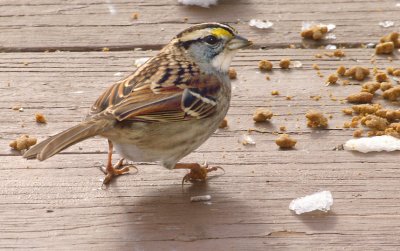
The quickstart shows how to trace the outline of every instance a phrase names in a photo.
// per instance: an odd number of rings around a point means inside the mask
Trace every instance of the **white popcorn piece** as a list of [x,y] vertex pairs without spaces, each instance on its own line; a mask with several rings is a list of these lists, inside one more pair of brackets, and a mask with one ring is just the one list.
[[290,203],[289,208],[291,210],[295,211],[296,214],[302,214],[308,212],[316,211],[317,210],[325,212],[329,211],[333,203],[333,199],[332,195],[330,191],[322,191],[316,193],[295,199]]
[[210,5],[216,5],[218,1],[219,0],[178,0],[179,3],[186,5],[194,5],[206,8],[209,8]]
[[211,195],[204,195],[200,196],[194,196],[190,198],[190,201],[193,202],[210,201],[211,199]]
[[255,19],[251,19],[249,22],[249,26],[255,27],[261,29],[268,29],[272,27],[273,25],[273,23],[269,21],[264,21]]
[[243,144],[244,145],[255,145],[256,143],[254,139],[248,134],[243,134],[239,139],[239,143]]
[[386,135],[382,135],[384,136],[365,137],[356,139],[351,139],[346,142],[342,147],[346,150],[356,151],[364,153],[372,152],[389,151],[387,152],[393,151],[400,150],[400,139],[397,138],[392,136]]
[[381,21],[383,22],[379,22],[379,24],[381,27],[386,28],[394,26],[394,22],[392,21]]

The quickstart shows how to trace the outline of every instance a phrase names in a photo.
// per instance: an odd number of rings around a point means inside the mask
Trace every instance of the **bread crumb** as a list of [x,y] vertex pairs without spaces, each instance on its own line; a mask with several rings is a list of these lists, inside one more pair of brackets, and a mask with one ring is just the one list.
[[314,64],[313,63],[312,68],[316,70],[320,70],[320,68],[318,64]]
[[289,69],[291,61],[289,60],[291,59],[287,59],[287,58],[285,59],[281,59],[281,60],[279,64],[279,66],[283,69]]
[[329,74],[327,81],[328,84],[336,84],[338,80],[338,75],[334,73],[330,75]]
[[104,52],[108,52],[111,50],[107,47],[103,47],[102,50]]
[[389,125],[388,121],[384,118],[379,117],[375,115],[368,115],[362,119],[361,122],[364,126],[365,125],[371,129],[380,131],[385,130],[388,125]]
[[316,25],[304,30],[300,33],[303,38],[313,39],[314,40],[318,40],[322,39],[324,35],[328,32],[328,30],[327,26],[323,25]]
[[345,55],[345,54],[342,50],[338,49],[334,51],[333,54],[335,57],[344,57]]
[[9,144],[9,146],[13,149],[21,151],[22,150],[29,149],[29,148],[37,143],[37,139],[28,135],[23,135],[21,136],[15,140],[11,141]]
[[283,132],[287,130],[286,127],[287,126],[281,126],[280,125],[279,130]]
[[269,81],[270,80],[270,76],[267,74],[266,73],[265,79]]
[[259,62],[258,66],[260,70],[269,71],[271,71],[273,67],[273,65],[270,61],[266,60],[263,60],[259,61]]
[[355,113],[363,115],[368,114],[374,114],[376,112],[380,109],[381,109],[381,105],[379,104],[362,104],[360,105],[354,105],[353,104],[352,109]]
[[273,90],[272,92],[271,90],[271,95],[279,95],[280,94],[279,91],[275,90]]
[[375,51],[376,54],[389,54],[393,53],[394,49],[394,45],[393,42],[383,42],[385,43],[381,43],[376,46]]
[[391,101],[396,101],[397,99],[400,95],[400,86],[396,86],[396,87],[391,88],[383,92],[383,98]]
[[346,109],[342,109],[342,112],[346,115],[352,115],[353,111],[353,110],[349,108],[344,108]]
[[306,116],[307,120],[307,126],[313,128],[326,128],[328,125],[328,121],[327,119],[321,112],[313,110],[311,110],[307,112],[305,116]]
[[353,137],[362,137],[363,133],[363,130],[359,129],[357,131],[356,129],[353,133]]
[[382,72],[378,72],[375,76],[376,81],[380,83],[383,82],[387,82],[388,80],[388,75],[387,77],[386,73]]
[[219,125],[219,128],[223,129],[224,128],[228,127],[228,122],[227,118],[224,118]]
[[314,57],[317,58],[322,58],[322,54],[315,54]]
[[358,66],[354,66],[347,70],[344,74],[344,76],[351,77],[356,80],[361,81],[365,79],[370,73],[369,69],[365,67]]
[[285,99],[288,100],[292,100],[293,96],[286,96]]
[[35,119],[37,123],[47,123],[47,119],[45,117],[42,113],[35,113]]
[[373,94],[366,92],[359,92],[361,93],[356,93],[348,96],[346,99],[349,103],[371,103],[371,102],[373,98]]
[[316,101],[318,101],[322,98],[321,97],[320,95],[314,95],[316,96],[313,95],[311,96],[310,97],[310,98]]
[[287,134],[281,134],[275,141],[275,142],[280,148],[287,149],[293,148],[296,144],[297,142],[298,141],[292,138]]
[[228,71],[228,75],[230,79],[236,79],[237,77],[237,73],[235,69],[231,67],[230,67]]
[[393,71],[393,76],[395,76],[400,77],[400,69],[396,69],[398,70]]
[[392,67],[388,67],[387,66],[386,71],[389,75],[393,75],[393,72],[396,70]]
[[395,48],[400,48],[399,33],[395,32],[393,32],[385,36],[381,37],[380,42],[383,43],[388,42],[392,42]]
[[134,11],[131,15],[131,20],[137,20],[139,17],[139,13],[135,12]]
[[381,91],[385,91],[393,87],[391,83],[389,82],[382,82],[381,84],[380,82],[380,87]]
[[273,114],[269,109],[263,108],[257,108],[253,115],[253,120],[256,122],[264,122],[272,118]]
[[367,92],[373,94],[380,88],[381,84],[377,82],[367,82],[362,85],[362,90],[360,91],[365,92]]
[[338,67],[337,72],[338,75],[343,76],[345,75],[346,69],[345,67],[341,65],[341,66]]

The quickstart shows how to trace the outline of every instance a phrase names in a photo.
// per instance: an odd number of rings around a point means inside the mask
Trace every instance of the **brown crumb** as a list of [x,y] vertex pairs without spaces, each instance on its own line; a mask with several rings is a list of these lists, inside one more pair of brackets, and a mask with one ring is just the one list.
[[353,133],[353,137],[362,137],[363,133],[363,130],[359,129],[357,131],[356,129]]
[[381,37],[380,42],[383,43],[388,42],[392,42],[395,48],[400,48],[399,33],[395,32],[393,32],[385,36]]
[[392,67],[388,67],[387,66],[386,71],[389,75],[393,75],[393,72],[396,70]]
[[345,55],[345,54],[342,50],[338,49],[334,51],[333,54],[335,57],[344,57]]
[[320,112],[318,111],[311,110],[307,112],[305,116],[306,116],[307,120],[307,126],[313,128],[326,128],[328,125],[328,121],[326,117]]
[[343,80],[342,83],[342,85],[346,86],[344,85],[349,85],[350,83],[350,81],[348,80]]
[[393,76],[395,76],[400,77],[400,69],[396,69],[398,70],[393,71]]
[[219,125],[219,128],[223,129],[224,128],[228,127],[228,120],[225,118],[224,118]]
[[322,39],[324,35],[328,32],[328,30],[327,26],[323,25],[316,25],[302,31],[301,34],[302,37],[305,38],[316,40],[318,40]]
[[258,66],[260,70],[269,71],[271,71],[273,67],[273,65],[270,61],[266,60],[263,60],[259,61],[259,62]]
[[280,94],[279,91],[275,90],[273,90],[272,92],[271,90],[271,95],[279,95]]
[[375,76],[376,81],[380,83],[382,82],[386,82],[388,81],[388,77],[386,73],[382,72],[377,72],[377,74]]
[[370,73],[369,69],[367,67],[355,66],[353,67],[352,67],[345,72],[344,76],[351,77],[356,80],[361,81],[365,79]]
[[270,76],[267,74],[266,73],[265,79],[269,81],[270,80]]
[[139,13],[134,12],[134,13],[131,14],[131,20],[137,20],[139,17]]
[[379,109],[379,110],[375,112],[375,116],[376,115],[380,117],[385,118],[389,121],[391,121],[400,120],[400,110],[393,110],[383,109]]
[[400,95],[400,86],[396,86],[396,87],[391,88],[383,92],[383,98],[391,101],[396,101],[397,99]]
[[388,90],[393,87],[391,83],[389,82],[382,82],[381,84],[380,82],[380,87],[381,91],[385,91]]
[[313,63],[312,68],[316,70],[320,70],[320,68],[318,64],[314,64]]
[[376,46],[375,51],[376,54],[389,54],[393,53],[394,49],[394,43],[392,42],[383,42],[385,43],[380,43]]
[[345,75],[346,69],[345,67],[341,65],[341,66],[338,67],[337,72],[338,75],[343,76]]
[[344,108],[346,109],[342,109],[342,112],[346,115],[352,115],[353,111],[353,110],[349,108]]
[[368,115],[362,119],[361,122],[364,126],[365,125],[371,129],[380,131],[385,130],[388,125],[389,125],[388,121],[384,118],[379,117],[375,115]]
[[283,132],[287,130],[286,127],[287,126],[281,126],[280,125],[279,130]]
[[297,142],[298,141],[292,138],[287,134],[281,134],[275,141],[275,143],[281,148],[287,149],[292,148],[296,145]]
[[286,96],[285,99],[288,100],[292,100],[293,98],[293,96]]
[[256,122],[264,122],[272,118],[273,114],[271,111],[265,108],[257,108],[253,115],[253,120]]
[[107,47],[103,47],[102,50],[104,52],[108,52],[111,50]]
[[371,102],[373,98],[373,94],[366,92],[359,92],[361,93],[356,93],[348,96],[346,99],[349,103],[371,103]]
[[29,149],[29,148],[37,143],[37,139],[28,135],[23,135],[21,136],[15,140],[10,142],[9,146],[14,149],[17,150],[21,151],[22,150]]
[[314,57],[317,58],[322,58],[322,54],[315,54]]
[[329,74],[327,81],[325,81],[329,84],[336,84],[338,80],[338,75],[334,73],[330,75]]
[[373,114],[378,111],[381,107],[381,105],[379,104],[363,104],[359,105],[354,105],[352,106],[352,110],[357,114],[365,115],[366,114]]
[[228,71],[228,75],[230,79],[236,79],[237,77],[237,73],[235,69],[231,67],[230,67]]
[[289,69],[291,61],[291,60],[287,58],[285,59],[281,59],[280,64],[279,62],[279,66],[283,69]]
[[316,101],[319,101],[321,98],[321,96],[319,95],[311,95],[310,98]]
[[290,44],[289,47],[291,49],[296,49],[296,45],[294,44]]
[[35,113],[35,119],[37,123],[47,123],[47,119],[45,117],[42,113]]
[[362,90],[360,91],[364,92],[368,92],[372,94],[374,94],[381,86],[381,84],[377,82],[367,82],[362,85]]

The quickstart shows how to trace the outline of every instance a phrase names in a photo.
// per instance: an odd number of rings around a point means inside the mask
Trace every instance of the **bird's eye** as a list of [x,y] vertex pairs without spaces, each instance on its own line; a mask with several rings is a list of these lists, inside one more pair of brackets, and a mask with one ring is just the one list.
[[207,36],[204,38],[204,40],[205,42],[211,45],[213,45],[217,43],[218,41],[218,40],[215,36],[211,35]]

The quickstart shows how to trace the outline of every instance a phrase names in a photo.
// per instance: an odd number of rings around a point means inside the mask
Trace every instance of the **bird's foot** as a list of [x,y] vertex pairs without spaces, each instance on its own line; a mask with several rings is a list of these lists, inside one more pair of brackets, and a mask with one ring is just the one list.
[[176,164],[175,169],[188,169],[191,171],[183,177],[182,182],[182,186],[185,182],[189,182],[202,181],[204,182],[207,178],[209,172],[215,171],[219,169],[225,172],[225,171],[222,167],[218,166],[209,167],[207,163],[205,163],[201,165],[197,163],[180,163]]
[[106,168],[102,167],[101,169],[106,175],[103,181],[104,186],[105,185],[109,184],[113,177],[116,176],[124,174],[127,174],[129,171],[129,166],[133,167],[133,168],[137,169],[136,167],[132,165],[126,166],[125,167],[123,163],[124,159],[122,157],[113,167],[110,163]]

